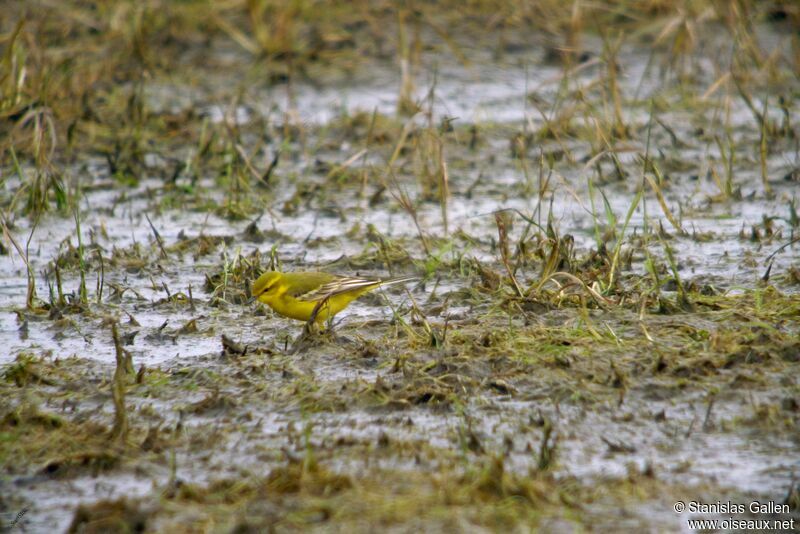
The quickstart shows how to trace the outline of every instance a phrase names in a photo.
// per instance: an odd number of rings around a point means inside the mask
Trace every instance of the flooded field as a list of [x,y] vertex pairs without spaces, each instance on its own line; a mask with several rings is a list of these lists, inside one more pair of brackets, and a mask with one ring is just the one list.
[[[0,511],[4,526],[32,531],[528,531],[693,531],[689,518],[800,520],[800,38],[800,13],[793,3],[705,3],[675,8],[654,2],[540,3],[541,13],[509,2],[475,2],[460,17],[448,2],[422,7],[399,2],[302,2],[233,2],[217,8],[198,3],[66,3],[37,14],[20,1],[0,16],[0,222]],[[267,269],[381,277],[416,275],[419,281],[376,291],[357,300],[318,332],[251,299],[251,283]],[[675,512],[678,503],[744,503],[742,514]],[[754,502],[775,504],[769,513],[749,509]]]

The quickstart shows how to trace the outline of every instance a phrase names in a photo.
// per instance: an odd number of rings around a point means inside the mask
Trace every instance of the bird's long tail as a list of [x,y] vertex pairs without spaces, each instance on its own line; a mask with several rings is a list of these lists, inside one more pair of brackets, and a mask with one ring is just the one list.
[[412,276],[405,276],[392,278],[381,280],[380,287],[383,287],[393,285],[400,284],[412,281],[416,281],[421,280],[419,276],[414,275]]

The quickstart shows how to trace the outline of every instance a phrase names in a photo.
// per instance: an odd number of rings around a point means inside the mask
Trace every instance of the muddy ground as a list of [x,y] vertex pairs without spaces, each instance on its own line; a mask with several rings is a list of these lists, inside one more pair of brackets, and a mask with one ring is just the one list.
[[[298,10],[227,6],[196,23],[191,3],[135,8],[123,1],[115,7],[65,3],[42,16],[19,4],[0,17],[3,38],[0,281],[0,508],[9,529],[92,531],[328,531],[689,530],[688,517],[800,519],[800,340],[800,251],[797,206],[800,178],[799,19],[791,3],[733,8],[698,2],[695,11],[608,2],[609,10],[561,12],[548,1],[556,27],[544,32],[533,13],[483,6],[461,21],[451,11],[389,3],[357,13],[323,4],[342,24],[321,24],[304,1]],[[417,274],[420,282],[371,294],[352,304],[326,332],[301,337],[303,326],[249,300],[249,282],[269,268],[381,276]],[[675,502],[780,503],[779,514],[676,514]]]

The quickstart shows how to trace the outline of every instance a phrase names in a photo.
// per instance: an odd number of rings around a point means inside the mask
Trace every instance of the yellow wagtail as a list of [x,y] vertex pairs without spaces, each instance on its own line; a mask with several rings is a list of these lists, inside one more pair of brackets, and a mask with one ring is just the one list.
[[269,271],[262,274],[252,285],[252,296],[271,307],[274,311],[283,316],[306,322],[313,320],[320,325],[348,306],[352,301],[366,293],[379,287],[407,282],[419,278],[415,276],[381,279],[340,276],[322,272],[299,272],[283,273],[275,271]]

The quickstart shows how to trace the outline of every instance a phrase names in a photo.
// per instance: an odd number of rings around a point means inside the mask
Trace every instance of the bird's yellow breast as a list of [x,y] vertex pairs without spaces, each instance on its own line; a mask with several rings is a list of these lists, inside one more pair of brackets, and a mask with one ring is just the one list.
[[[317,305],[319,301],[305,301],[299,300],[285,293],[279,293],[275,295],[261,295],[258,299],[269,306],[276,312],[281,315],[294,319],[302,321],[308,321]],[[341,311],[355,299],[366,291],[346,293],[331,296],[324,304],[321,305],[316,317],[315,321],[320,324]]]

